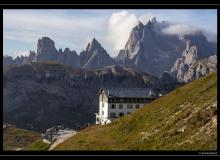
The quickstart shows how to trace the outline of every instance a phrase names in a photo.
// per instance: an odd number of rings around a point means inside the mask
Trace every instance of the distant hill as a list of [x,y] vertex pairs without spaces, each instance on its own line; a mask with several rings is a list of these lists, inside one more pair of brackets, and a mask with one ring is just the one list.
[[7,127],[7,128],[3,130],[3,150],[14,150],[19,149],[17,150],[22,150],[26,147],[31,144],[35,141],[41,139],[41,137],[40,133],[35,132],[18,128],[11,126],[12,127]]
[[55,125],[65,125],[65,127],[74,128],[85,125],[95,123],[95,114],[98,110],[98,91],[103,87],[121,87],[140,88],[149,87],[153,88],[156,92],[165,94],[176,88],[179,84],[166,74],[163,74],[162,79],[150,75],[146,73],[139,72],[124,66],[114,65],[96,70],[95,69],[91,70],[78,68],[75,68],[54,62],[32,62],[32,63],[17,65],[9,65],[4,67],[3,74],[3,116],[4,122],[14,124],[18,127],[36,131],[43,132],[47,129]]
[[70,138],[63,143],[57,146],[54,150],[165,150],[191,150],[195,151],[200,150],[217,150],[217,73],[212,73],[207,76],[194,81],[186,85],[175,90],[127,116],[122,117],[107,125],[101,126],[92,126],[87,128],[78,134]]

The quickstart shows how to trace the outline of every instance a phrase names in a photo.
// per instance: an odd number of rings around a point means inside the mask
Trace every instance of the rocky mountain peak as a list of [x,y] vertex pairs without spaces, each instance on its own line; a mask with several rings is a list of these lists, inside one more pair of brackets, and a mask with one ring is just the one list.
[[89,50],[95,49],[96,48],[100,48],[101,46],[99,42],[94,38],[93,38],[89,46]]
[[37,47],[37,53],[40,54],[45,54],[50,53],[48,54],[56,53],[57,51],[55,47],[55,44],[53,40],[48,37],[42,37],[42,38],[38,40]]
[[103,47],[101,45],[94,37],[90,43],[89,42],[86,48],[86,52],[91,52],[92,50],[92,53],[95,49],[99,49]]
[[152,17],[154,18],[150,19],[146,25],[147,27],[151,27],[152,25],[156,24],[156,17]]
[[91,44],[99,44],[99,42],[94,38],[96,37],[94,37],[91,42]]
[[101,68],[106,66],[115,64],[115,62],[113,58],[111,58],[104,48],[101,45],[94,37],[92,40],[87,46],[86,50],[81,52],[79,58],[80,56],[80,63],[82,66],[82,68],[88,68],[92,69],[97,68]]

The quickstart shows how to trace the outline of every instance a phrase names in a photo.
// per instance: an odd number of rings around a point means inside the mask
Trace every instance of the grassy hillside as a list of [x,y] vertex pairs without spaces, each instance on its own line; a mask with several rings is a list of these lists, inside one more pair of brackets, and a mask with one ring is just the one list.
[[110,124],[102,126],[91,126],[57,146],[54,150],[216,150],[217,148],[217,73],[212,73],[207,76],[194,81],[191,83],[177,89],[127,116],[118,119]]
[[14,127],[10,127],[3,130],[3,150],[12,150],[21,149],[21,150],[25,147],[29,145],[40,138],[41,137],[40,133],[30,131]]
[[28,146],[24,148],[24,150],[31,151],[45,151],[49,149],[50,145],[50,144],[43,142],[42,139],[38,139],[40,140],[37,140]]

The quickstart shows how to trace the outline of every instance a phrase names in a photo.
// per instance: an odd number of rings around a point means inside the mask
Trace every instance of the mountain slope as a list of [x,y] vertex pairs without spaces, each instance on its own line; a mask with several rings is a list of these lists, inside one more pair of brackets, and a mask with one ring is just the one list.
[[172,82],[168,84],[157,78],[146,73],[139,72],[124,66],[111,66],[97,70],[91,70],[79,69],[52,62],[40,63],[36,62],[22,65],[15,65],[4,67],[3,74],[3,116],[4,122],[15,124],[19,127],[22,128],[38,131],[44,131],[48,128],[55,125],[64,125],[67,127],[73,128],[95,122],[95,114],[98,110],[98,91],[103,87],[152,87],[156,91],[164,94],[175,88],[178,83]]
[[10,150],[23,149],[25,147],[26,147],[31,144],[35,141],[41,138],[41,137],[40,133],[35,132],[18,128],[14,127],[15,126],[10,126],[3,130],[3,150]]
[[217,73],[212,73],[207,76],[194,81],[186,85],[175,90],[127,116],[118,119],[110,124],[102,126],[91,126],[57,146],[56,150],[216,150],[217,148]]

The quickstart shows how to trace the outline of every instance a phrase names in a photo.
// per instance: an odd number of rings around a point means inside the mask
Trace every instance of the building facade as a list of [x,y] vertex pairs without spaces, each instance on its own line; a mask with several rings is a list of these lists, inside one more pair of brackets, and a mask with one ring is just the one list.
[[142,107],[146,104],[151,102],[159,96],[151,89],[149,88],[112,88],[106,89],[108,88],[104,88],[99,91],[99,112],[94,114],[96,114],[96,124],[107,124],[111,122],[113,120],[119,117],[130,114],[132,112]]

